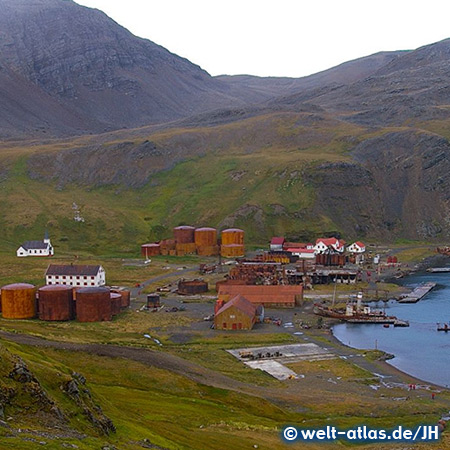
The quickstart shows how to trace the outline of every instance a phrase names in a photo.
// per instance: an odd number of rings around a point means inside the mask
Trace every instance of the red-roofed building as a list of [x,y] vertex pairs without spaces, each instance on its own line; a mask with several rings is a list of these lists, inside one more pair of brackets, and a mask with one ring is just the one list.
[[364,243],[360,241],[357,241],[355,242],[347,248],[348,251],[352,253],[356,253],[360,254],[365,252],[366,251],[366,247]]
[[321,238],[317,239],[314,248],[317,254],[321,254],[326,252],[331,249],[339,253],[343,253],[345,249],[345,241],[337,239],[338,238]]
[[217,330],[251,330],[256,322],[256,313],[257,307],[241,295],[238,294],[222,306],[216,313],[214,317],[214,328]]
[[271,239],[270,246],[270,250],[273,251],[282,251],[283,249],[283,245],[285,241],[285,238],[283,237],[274,237]]
[[219,286],[219,300],[228,301],[237,295],[241,295],[250,302],[255,305],[262,305],[265,307],[293,307],[297,304],[300,303],[303,297],[303,289],[301,285],[230,285],[224,284]]
[[314,245],[311,243],[303,243],[287,242],[285,241],[283,246],[283,250],[288,251],[288,249],[305,249],[309,250],[314,249]]

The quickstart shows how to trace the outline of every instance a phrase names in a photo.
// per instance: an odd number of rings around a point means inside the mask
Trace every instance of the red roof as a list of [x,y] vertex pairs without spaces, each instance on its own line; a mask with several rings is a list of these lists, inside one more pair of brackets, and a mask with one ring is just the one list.
[[283,245],[284,241],[285,243],[285,238],[283,237],[273,237],[271,240],[271,245]]
[[217,311],[216,316],[224,312],[230,308],[233,307],[237,308],[245,314],[252,318],[255,316],[257,308],[249,301],[243,296],[238,294],[225,304]]
[[302,243],[286,242],[284,243],[284,247],[289,248],[306,248],[306,247],[311,244]]
[[286,250],[287,252],[296,253],[300,252],[302,253],[306,253],[310,254],[315,253],[315,251],[314,249],[298,248],[287,248]]
[[356,242],[355,243],[355,244],[362,248],[363,247],[365,247],[365,244],[363,242],[359,241],[358,241]]
[[238,295],[244,296],[249,301],[254,304],[290,304],[294,305],[297,296],[301,296],[303,291],[302,286],[298,285],[231,285],[223,284],[219,286],[219,297],[222,295],[228,295],[231,297]]

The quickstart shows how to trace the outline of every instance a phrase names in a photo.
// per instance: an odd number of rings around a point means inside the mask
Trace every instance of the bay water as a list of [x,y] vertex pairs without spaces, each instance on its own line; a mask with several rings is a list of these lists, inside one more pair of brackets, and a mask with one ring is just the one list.
[[[416,304],[401,304],[392,300],[386,303],[386,314],[395,316],[400,319],[409,321],[409,328],[392,327],[386,328],[379,324],[355,324],[343,323],[333,326],[333,335],[344,344],[359,349],[380,349],[396,356],[387,362],[405,372],[422,380],[446,387],[450,387],[450,332],[437,332],[437,323],[450,323],[450,273],[429,273],[425,272],[412,275],[401,280],[402,284],[412,288],[422,283],[429,281],[437,283],[436,287],[425,297]],[[384,307],[384,302],[379,302],[370,306],[380,309]]]

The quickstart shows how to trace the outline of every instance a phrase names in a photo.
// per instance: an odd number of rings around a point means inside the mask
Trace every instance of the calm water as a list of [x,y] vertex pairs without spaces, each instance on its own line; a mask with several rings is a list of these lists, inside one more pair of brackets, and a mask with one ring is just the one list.
[[[443,386],[450,386],[450,332],[437,332],[437,323],[450,322],[450,273],[440,274],[425,273],[411,276],[401,281],[405,286],[414,287],[423,282],[432,281],[439,284],[424,299],[415,304],[401,304],[391,301],[387,304],[386,313],[411,322],[409,328],[385,328],[381,325],[338,324],[333,329],[334,335],[344,344],[360,349],[374,349],[377,345],[379,349],[395,355],[394,359],[387,361],[392,365],[403,371],[421,379]],[[382,308],[381,301],[378,307]]]

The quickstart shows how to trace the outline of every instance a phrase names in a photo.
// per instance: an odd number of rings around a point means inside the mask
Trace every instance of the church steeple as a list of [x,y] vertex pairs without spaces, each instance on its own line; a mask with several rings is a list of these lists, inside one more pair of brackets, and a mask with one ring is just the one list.
[[44,236],[44,243],[50,244],[50,240],[48,231],[46,228]]

